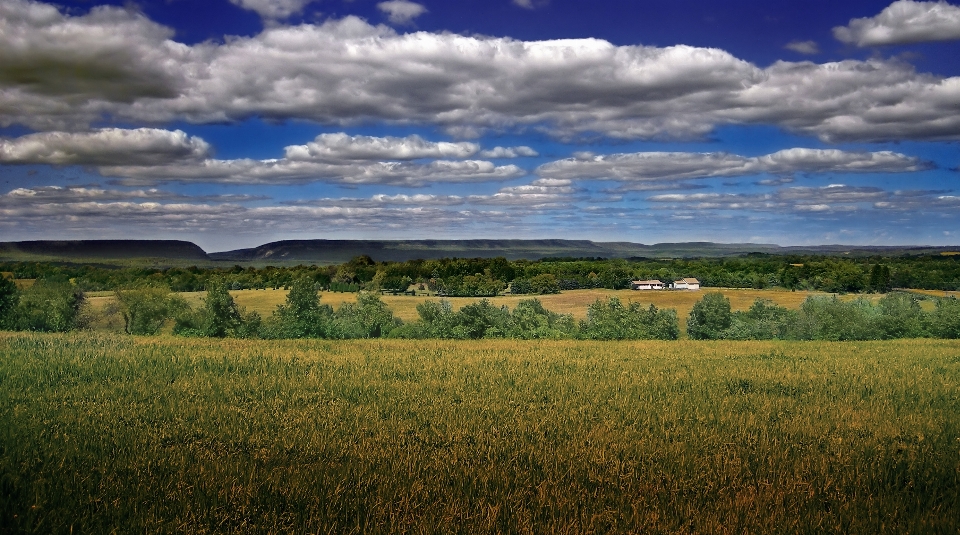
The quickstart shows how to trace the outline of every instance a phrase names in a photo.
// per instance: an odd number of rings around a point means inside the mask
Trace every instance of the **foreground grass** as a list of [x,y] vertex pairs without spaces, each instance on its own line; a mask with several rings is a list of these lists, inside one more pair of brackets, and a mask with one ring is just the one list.
[[956,533],[960,526],[960,342],[919,340],[871,343],[761,342],[633,342],[256,341],[126,337],[97,334],[43,335],[0,332],[0,532],[72,533],[137,532],[217,533],[282,532],[300,533],[651,532],[710,533]]

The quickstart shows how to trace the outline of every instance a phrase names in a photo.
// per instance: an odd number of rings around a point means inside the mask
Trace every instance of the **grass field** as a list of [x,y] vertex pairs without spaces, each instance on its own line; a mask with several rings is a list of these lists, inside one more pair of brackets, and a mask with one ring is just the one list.
[[259,341],[137,337],[87,333],[63,335],[0,334],[0,532],[63,533],[149,532],[206,533],[956,533],[960,528],[960,341],[923,340],[865,343],[773,342],[643,342],[627,343],[483,341]]

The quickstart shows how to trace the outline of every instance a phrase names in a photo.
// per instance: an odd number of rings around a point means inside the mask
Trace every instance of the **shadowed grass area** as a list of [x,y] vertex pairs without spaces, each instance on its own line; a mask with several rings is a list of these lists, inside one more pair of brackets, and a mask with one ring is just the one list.
[[552,532],[585,533],[683,532],[852,533],[955,532],[960,528],[960,342],[919,340],[869,343],[767,342],[646,342],[626,343],[483,341],[261,341],[126,337],[92,334],[46,335],[0,332],[0,528],[0,532],[70,533],[135,532],[222,533],[425,533]]

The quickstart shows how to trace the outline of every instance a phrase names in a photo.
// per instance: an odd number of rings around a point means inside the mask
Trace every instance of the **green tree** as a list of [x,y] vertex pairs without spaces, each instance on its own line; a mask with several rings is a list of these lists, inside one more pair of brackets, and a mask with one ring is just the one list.
[[687,321],[687,332],[692,339],[719,339],[724,337],[724,331],[730,327],[732,322],[732,314],[729,300],[720,292],[706,293],[701,300],[694,304]]
[[878,303],[879,313],[875,321],[883,339],[910,338],[924,337],[928,334],[925,323],[925,316],[916,297],[906,293],[896,292],[885,295]]
[[69,282],[49,279],[39,279],[29,288],[23,291],[14,312],[13,325],[14,329],[47,332],[66,332],[79,327],[80,311],[85,302],[83,293]]
[[377,295],[369,292],[359,292],[356,303],[343,303],[335,314],[335,326],[334,338],[376,338],[388,336],[393,329],[403,324]]
[[334,310],[328,305],[321,305],[318,292],[313,281],[306,278],[301,278],[293,282],[284,304],[278,306],[267,323],[264,335],[273,338],[332,338]]
[[115,294],[124,323],[125,331],[130,334],[145,335],[155,334],[160,330],[167,319],[173,317],[186,308],[186,302],[180,297],[171,295],[169,287],[158,285],[151,285],[142,283],[125,288],[116,290]]
[[796,320],[797,312],[777,305],[768,300],[757,299],[747,311],[733,312],[731,326],[723,332],[722,337],[726,339],[747,340],[759,340],[782,339],[788,338],[791,326]]
[[572,316],[555,313],[544,308],[541,302],[536,299],[527,299],[519,302],[512,312],[509,337],[519,339],[559,339],[572,337],[575,333],[575,326]]
[[0,329],[8,328],[11,324],[14,310],[19,300],[19,292],[14,281],[0,274]]
[[791,327],[792,337],[803,339],[838,341],[849,340],[871,340],[878,339],[882,336],[875,322],[876,312],[868,301],[861,299],[845,302],[835,297],[810,296],[801,305],[796,324]]
[[214,278],[208,281],[207,290],[203,308],[199,311],[185,311],[177,317],[174,327],[174,333],[188,336],[227,337],[236,337],[245,338],[260,336],[261,320],[257,313],[245,314],[244,310],[236,304],[229,293],[227,280],[220,278]]
[[605,302],[599,299],[588,307],[587,320],[580,323],[580,337],[588,339],[605,340],[654,339],[677,339],[679,335],[679,323],[675,310],[658,310],[652,303],[647,309],[634,302],[625,307],[617,297],[611,297]]
[[548,273],[544,273],[535,276],[530,279],[530,283],[534,293],[543,295],[546,294],[556,294],[560,293],[560,285],[555,275]]
[[930,329],[932,334],[938,338],[951,339],[960,339],[960,300],[952,297],[938,299],[936,303],[936,307],[930,315]]
[[867,285],[867,289],[872,292],[885,293],[890,291],[891,287],[891,273],[889,267],[882,264],[875,264],[871,270]]

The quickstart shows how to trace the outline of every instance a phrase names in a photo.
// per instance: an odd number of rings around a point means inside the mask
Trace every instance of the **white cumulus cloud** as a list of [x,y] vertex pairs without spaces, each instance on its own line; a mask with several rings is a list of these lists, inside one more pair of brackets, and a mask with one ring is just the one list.
[[229,0],[234,4],[246,9],[257,13],[263,18],[269,20],[279,20],[288,18],[292,15],[302,12],[303,8],[314,0]]
[[409,160],[425,158],[467,158],[477,153],[479,147],[476,143],[462,142],[457,143],[428,141],[414,134],[403,138],[394,137],[352,136],[342,133],[332,133],[318,135],[314,141],[303,145],[293,145],[285,148],[285,155],[288,160],[315,161],[330,161],[335,162],[357,160]]
[[[617,46],[598,38],[525,41],[510,38],[425,32],[403,33],[353,17],[295,26],[269,25],[261,34],[187,46],[172,40],[173,32],[134,12],[114,7],[98,7],[81,16],[65,15],[52,6],[28,0],[9,0],[0,5],[0,126],[23,125],[36,130],[78,130],[105,119],[123,122],[227,122],[259,117],[268,120],[307,120],[335,126],[380,120],[389,124],[430,124],[464,136],[531,127],[561,138],[598,135],[627,139],[699,137],[727,124],[767,124],[830,141],[881,141],[905,139],[960,140],[960,78],[919,73],[904,61],[877,59],[830,62],[777,62],[763,69],[719,49],[688,46]],[[952,5],[933,4],[950,13]]]
[[805,41],[792,41],[785,45],[784,48],[801,54],[810,55],[814,55],[820,52],[818,44],[814,41],[809,40]]
[[942,1],[934,2],[907,0],[897,0],[874,17],[852,19],[847,26],[835,27],[833,31],[835,38],[843,42],[854,44],[861,47],[952,40],[960,39],[960,8]]
[[887,151],[873,152],[854,152],[830,149],[791,148],[760,157],[747,157],[726,153],[641,152],[594,156],[588,159],[574,157],[547,163],[537,168],[535,173],[541,177],[573,180],[596,179],[630,182],[661,181],[673,181],[704,178],[745,176],[763,173],[782,175],[795,173],[908,172],[930,169],[932,164],[901,154]]
[[413,20],[428,11],[423,5],[406,0],[388,0],[377,4],[377,7],[388,16],[388,20],[393,24],[402,25],[410,24]]
[[31,134],[12,139],[0,139],[0,163],[19,164],[84,165],[160,165],[185,160],[195,160],[205,158],[210,152],[210,145],[198,137],[192,137],[179,130],[173,131],[149,128],[129,129],[106,128],[88,132],[81,133],[59,132],[48,132]]
[[505,147],[497,146],[492,149],[488,149],[480,152],[479,156],[486,158],[506,158],[529,157],[534,157],[539,155],[535,150],[527,146]]

